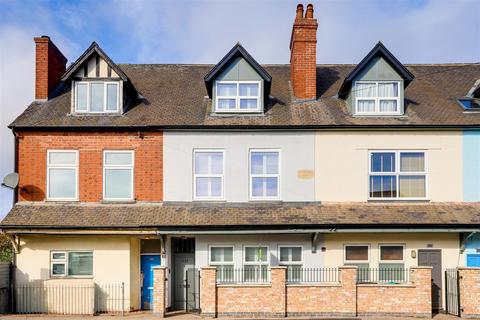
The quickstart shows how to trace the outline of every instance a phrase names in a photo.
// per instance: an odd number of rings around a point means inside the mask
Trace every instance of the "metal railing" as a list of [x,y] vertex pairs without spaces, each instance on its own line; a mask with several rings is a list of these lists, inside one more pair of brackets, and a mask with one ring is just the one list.
[[374,283],[393,284],[408,283],[410,280],[410,269],[406,268],[357,268],[357,283]]
[[102,284],[88,283],[84,284],[78,283],[57,283],[53,284],[46,282],[33,282],[35,283],[21,284],[16,285],[13,290],[14,294],[15,307],[14,312],[22,314],[54,314],[77,315],[88,315],[100,313],[106,313],[117,312],[123,314],[125,310],[125,288],[123,283],[115,284]]
[[271,271],[269,267],[263,267],[253,266],[251,267],[238,268],[228,267],[218,267],[216,275],[217,279],[216,280],[218,284],[240,284],[244,283],[248,284],[269,283]]
[[287,268],[286,273],[286,277],[287,283],[335,283],[339,282],[339,272],[338,268],[308,268],[294,267],[292,266]]

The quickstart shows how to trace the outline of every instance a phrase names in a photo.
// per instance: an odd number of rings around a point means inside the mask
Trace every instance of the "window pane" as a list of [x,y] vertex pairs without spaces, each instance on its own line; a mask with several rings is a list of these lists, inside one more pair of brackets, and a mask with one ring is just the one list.
[[370,176],[370,197],[375,198],[391,198],[396,197],[396,176]]
[[277,197],[278,195],[278,178],[274,177],[268,177],[270,178],[265,178],[266,186],[266,196],[269,197]]
[[360,112],[375,112],[375,101],[373,100],[358,100],[357,103],[357,111]]
[[257,109],[258,105],[258,99],[240,99],[240,109]]
[[102,83],[92,83],[90,86],[91,90],[91,94],[90,96],[91,102],[90,111],[95,112],[103,112],[104,110],[104,84]]
[[278,197],[278,177],[253,177],[252,180],[252,197]]
[[400,197],[414,198],[415,197],[426,197],[425,176],[400,176],[399,181]]
[[400,171],[403,172],[424,172],[425,170],[425,156],[423,152],[402,152],[400,155]]
[[65,259],[65,253],[53,253],[52,255],[52,259],[61,260]]
[[118,94],[118,84],[107,84],[107,107],[106,105],[107,110],[112,111],[113,111],[117,110]]
[[221,197],[222,193],[222,189],[221,178],[210,178],[211,192],[210,196],[213,197]]
[[403,263],[380,263],[379,266],[379,281],[389,282],[396,281],[405,281],[405,273],[409,271],[404,269],[404,265]]
[[76,196],[75,192],[76,188],[76,169],[68,169],[50,168],[49,171],[49,185],[48,198],[75,198]]
[[398,97],[398,83],[379,83],[378,86],[378,96],[381,97]]
[[263,153],[253,152],[251,154],[251,173],[254,174],[264,174],[263,157]]
[[281,247],[280,250],[280,261],[285,261],[283,262],[290,261],[290,254],[291,248],[287,247]]
[[105,198],[112,199],[128,199],[132,198],[132,169],[105,169]]
[[256,261],[257,253],[256,253],[258,248],[252,247],[249,247],[245,248],[245,261],[248,262],[254,262]]
[[392,246],[388,245],[390,246],[382,246],[380,247],[381,253],[381,260],[403,260],[403,246]]
[[240,90],[240,96],[258,96],[258,84],[239,84]]
[[211,178],[198,178],[197,177],[195,186],[196,194],[197,197],[205,197],[209,196],[209,179]]
[[265,153],[264,155],[266,158],[266,173],[269,174],[278,174],[279,171],[278,166],[278,153],[274,152],[269,152],[271,153]]
[[395,153],[391,152],[382,153],[380,152],[376,152],[371,154],[371,172],[394,172],[395,170]]
[[209,153],[203,152],[196,152],[195,155],[195,173],[198,174],[208,174],[209,172]]
[[218,99],[218,104],[217,109],[235,109],[236,101],[235,99]]
[[367,261],[368,259],[368,246],[346,246],[345,251],[346,249],[346,253],[345,257],[348,262],[348,260],[359,261],[363,260]]
[[237,84],[233,83],[235,84],[217,84],[217,96],[237,96]]
[[224,261],[227,262],[233,262],[233,248],[231,247],[227,247],[223,248],[224,257]]
[[68,263],[69,263],[68,270],[68,275],[86,276],[93,275],[93,252],[69,252]]
[[302,256],[301,247],[281,247],[280,250],[280,261],[283,262],[299,262],[302,260],[301,257]]
[[133,154],[129,152],[105,152],[105,165],[132,165],[133,163]]
[[357,97],[376,97],[376,83],[357,83],[356,86],[355,93]]
[[219,152],[195,152],[195,174],[223,174],[223,153]]
[[380,100],[380,112],[396,112],[397,110],[397,100]]
[[52,275],[56,276],[60,276],[65,275],[65,264],[63,263],[53,263],[52,266]]
[[211,261],[214,262],[222,262],[223,260],[223,248],[216,247],[212,247],[211,250]]
[[260,197],[264,196],[264,182],[265,178],[253,178],[252,181],[252,196],[256,197]]
[[210,173],[215,174],[223,174],[223,153],[217,152],[215,153],[211,153],[209,154],[210,160]]
[[76,96],[77,94],[76,109],[78,111],[87,111],[88,88],[88,84],[84,83],[80,84],[77,84],[76,87]]
[[49,164],[52,165],[76,165],[77,158],[77,154],[74,152],[50,152],[49,155]]
[[302,251],[301,247],[292,247],[292,261],[295,262],[300,262],[302,259]]

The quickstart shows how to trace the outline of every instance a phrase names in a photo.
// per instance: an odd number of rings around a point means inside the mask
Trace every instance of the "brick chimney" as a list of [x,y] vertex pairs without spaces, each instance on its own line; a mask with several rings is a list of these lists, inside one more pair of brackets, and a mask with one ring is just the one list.
[[308,4],[305,14],[302,3],[297,5],[296,17],[293,26],[290,45],[291,55],[290,61],[291,71],[291,84],[293,89],[293,93],[296,98],[300,100],[311,100],[316,99],[316,34],[318,26],[317,20],[313,16],[314,9],[312,4]]
[[50,39],[48,36],[43,36],[39,37],[35,37],[34,40],[36,45],[35,78],[35,100],[48,100],[49,94],[51,94],[53,89],[58,85],[62,76],[66,69],[66,64],[67,60],[61,52]]

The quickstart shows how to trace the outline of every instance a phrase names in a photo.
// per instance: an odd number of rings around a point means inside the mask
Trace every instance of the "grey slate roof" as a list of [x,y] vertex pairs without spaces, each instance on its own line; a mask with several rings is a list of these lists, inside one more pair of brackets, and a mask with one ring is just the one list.
[[84,203],[80,204],[40,203],[19,202],[10,212],[0,224],[2,229],[55,227],[54,228],[169,228],[230,228],[249,229],[266,227],[285,228],[303,227],[308,228],[325,226],[336,227],[355,227],[368,226],[372,228],[398,227],[405,226],[418,227],[423,226],[480,228],[480,203],[447,203],[407,204],[347,203],[343,204],[331,203],[326,204],[314,203],[223,204],[162,203],[112,204]]
[[65,86],[56,97],[47,102],[41,103],[33,102],[10,126],[17,128],[44,128],[67,127],[71,128],[130,127],[155,127],[168,128],[191,127],[205,128],[224,127],[228,128],[249,126],[258,127],[331,127],[382,126],[386,127],[431,126],[480,126],[480,114],[463,112],[463,108],[456,102],[456,98],[464,96],[480,76],[480,64],[422,65],[405,65],[415,78],[406,89],[405,94],[406,115],[394,117],[354,117],[348,113],[345,102],[336,96],[343,81],[355,66],[351,65],[318,65],[317,70],[318,101],[302,104],[292,103],[289,83],[290,77],[290,65],[264,65],[265,70],[272,76],[271,103],[267,106],[265,115],[253,116],[219,116],[211,113],[211,102],[208,98],[204,77],[214,65],[183,65],[125,64],[119,66],[132,82],[135,88],[145,99],[137,102],[123,115],[98,115],[76,116],[70,115],[70,90]]

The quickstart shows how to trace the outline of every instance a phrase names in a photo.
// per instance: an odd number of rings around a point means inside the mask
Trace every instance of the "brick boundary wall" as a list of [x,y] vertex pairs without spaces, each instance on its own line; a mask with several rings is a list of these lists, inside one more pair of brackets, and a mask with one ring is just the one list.
[[395,285],[390,284],[362,285],[356,283],[357,267],[345,266],[339,268],[341,282],[330,284],[286,284],[286,267],[271,267],[271,282],[266,284],[216,284],[216,267],[205,267],[201,269],[200,307],[202,316],[211,317],[243,317],[256,318],[263,317],[276,318],[289,316],[294,317],[354,317],[359,315],[368,316],[410,316],[431,318],[431,267],[425,267],[411,268],[411,283]]
[[164,317],[166,308],[166,267],[160,266],[152,267],[153,271],[154,284],[153,293],[153,304],[152,309],[153,313],[159,317]]
[[460,296],[461,318],[480,318],[480,268],[458,267],[459,277],[459,292]]

